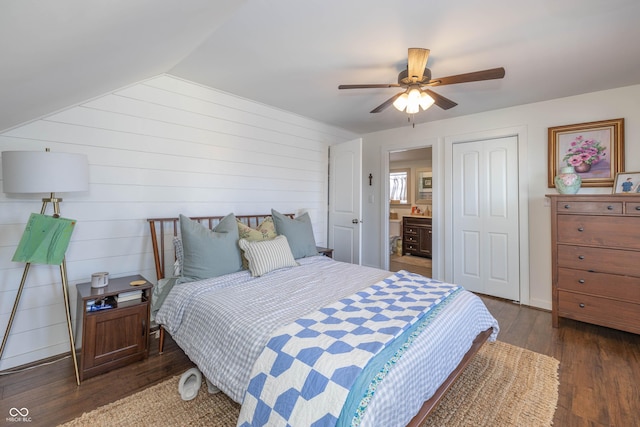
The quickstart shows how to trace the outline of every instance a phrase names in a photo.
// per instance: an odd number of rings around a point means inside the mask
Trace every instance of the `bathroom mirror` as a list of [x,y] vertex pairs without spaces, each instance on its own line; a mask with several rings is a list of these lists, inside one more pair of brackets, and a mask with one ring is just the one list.
[[432,204],[432,191],[433,183],[432,172],[430,169],[420,168],[416,170],[416,204]]

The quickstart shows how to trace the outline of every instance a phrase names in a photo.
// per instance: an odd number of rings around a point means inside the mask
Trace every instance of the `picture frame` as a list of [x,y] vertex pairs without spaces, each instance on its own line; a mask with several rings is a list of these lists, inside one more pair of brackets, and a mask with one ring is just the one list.
[[612,191],[613,194],[632,194],[636,195],[640,194],[640,171],[636,172],[625,172],[617,173],[615,178],[615,182]]
[[420,178],[420,184],[419,182],[420,187],[420,191],[428,191],[432,189],[432,177],[431,177],[424,176]]
[[573,166],[582,179],[582,187],[613,187],[617,173],[624,171],[624,118],[615,119],[552,127],[548,127],[548,188],[555,188],[554,177],[559,174],[562,167]]

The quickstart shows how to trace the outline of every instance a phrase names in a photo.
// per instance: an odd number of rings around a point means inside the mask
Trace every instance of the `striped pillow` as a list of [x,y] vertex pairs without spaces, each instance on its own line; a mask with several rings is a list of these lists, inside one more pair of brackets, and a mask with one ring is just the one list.
[[240,239],[238,243],[248,261],[249,269],[253,277],[257,277],[281,268],[297,266],[298,264],[294,259],[286,237],[284,236],[278,236],[273,239],[260,241],[250,241],[246,239]]

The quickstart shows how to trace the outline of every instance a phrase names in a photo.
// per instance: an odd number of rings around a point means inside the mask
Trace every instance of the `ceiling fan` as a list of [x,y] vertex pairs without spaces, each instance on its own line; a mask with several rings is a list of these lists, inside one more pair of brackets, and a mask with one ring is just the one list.
[[364,84],[338,85],[339,89],[387,88],[394,87],[401,87],[406,89],[393,96],[371,111],[371,113],[378,113],[384,110],[392,104],[399,110],[412,115],[419,112],[421,107],[424,111],[434,104],[445,110],[455,107],[457,103],[424,87],[429,87],[504,78],[505,69],[501,67],[440,78],[431,79],[431,70],[426,67],[430,49],[408,48],[408,56],[407,69],[399,73],[397,83],[383,84]]

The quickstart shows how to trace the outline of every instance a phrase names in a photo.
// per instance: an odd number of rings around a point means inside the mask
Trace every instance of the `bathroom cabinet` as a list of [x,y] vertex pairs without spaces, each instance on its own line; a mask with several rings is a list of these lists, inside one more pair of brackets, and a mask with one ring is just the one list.
[[431,258],[432,254],[432,219],[429,217],[404,216],[403,219],[403,255],[411,255]]

